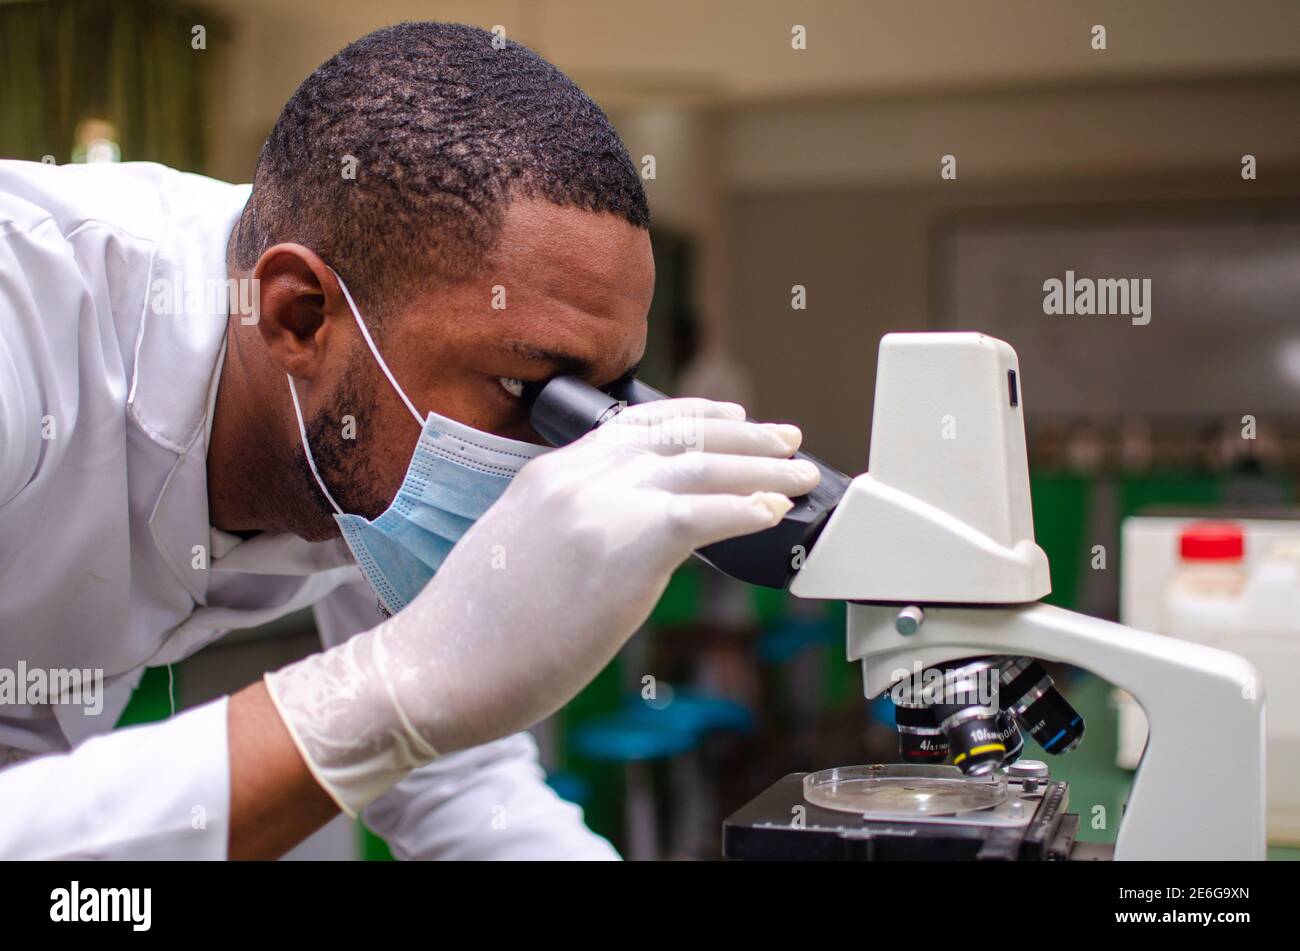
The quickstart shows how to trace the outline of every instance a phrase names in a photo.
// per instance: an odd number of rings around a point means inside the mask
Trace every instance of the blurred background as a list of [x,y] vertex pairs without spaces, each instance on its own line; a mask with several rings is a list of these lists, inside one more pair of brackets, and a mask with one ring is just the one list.
[[[647,181],[659,277],[643,378],[668,391],[744,401],[754,416],[798,422],[808,449],[851,474],[866,470],[877,341],[890,330],[977,329],[1008,340],[1020,354],[1038,539],[1051,558],[1055,604],[1156,628],[1182,525],[1197,517],[1244,519],[1248,564],[1268,555],[1252,538],[1300,537],[1295,509],[1300,429],[1300,7],[1291,0],[1162,0],[1052,4],[1023,0],[940,2],[519,0],[515,2],[210,0],[0,2],[0,156],[45,161],[156,161],[232,181],[249,181],[260,146],[293,88],[337,48],[379,26],[410,19],[440,19],[500,28],[564,69],[610,113]],[[860,671],[844,662],[844,608],[740,586],[693,562],[681,568],[646,629],[576,702],[536,731],[552,783],[630,857],[717,857],[722,818],[787,772],[896,758],[890,703],[863,700]],[[1057,671],[1090,727],[1082,749],[1051,767],[1071,782],[1074,811],[1103,805],[1112,819],[1081,837],[1112,841],[1133,766],[1120,745],[1123,699],[1083,671]],[[176,668],[182,706],[234,690],[316,644],[310,615],[230,637]],[[1043,281],[1078,276],[1150,279],[1152,320],[1143,327],[1122,316],[1046,316]],[[317,857],[384,857],[384,844],[338,820],[297,853]],[[1146,524],[1163,531],[1156,549],[1173,553],[1159,571],[1127,572],[1123,537]],[[1300,843],[1300,794],[1275,783],[1274,844]],[[127,721],[166,715],[167,670],[155,670],[138,693]],[[1276,664],[1300,666],[1300,648],[1274,638]]]

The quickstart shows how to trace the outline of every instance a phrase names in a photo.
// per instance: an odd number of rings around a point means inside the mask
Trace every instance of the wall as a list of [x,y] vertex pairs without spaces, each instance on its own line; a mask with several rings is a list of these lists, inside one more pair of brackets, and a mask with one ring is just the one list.
[[[1300,97],[1300,80],[1272,80],[1006,92],[754,109],[737,116],[726,126],[727,235],[730,293],[726,319],[736,355],[753,370],[761,414],[799,420],[814,451],[855,472],[865,467],[876,345],[884,332],[928,327],[933,303],[931,237],[946,218],[965,209],[1131,202],[1282,198],[1300,196],[1300,125],[1291,120]],[[1239,156],[1250,150],[1261,162],[1258,181],[1242,182]],[[944,153],[957,156],[958,179],[940,181],[939,160]],[[790,287],[797,282],[808,287],[808,310],[791,310]]]

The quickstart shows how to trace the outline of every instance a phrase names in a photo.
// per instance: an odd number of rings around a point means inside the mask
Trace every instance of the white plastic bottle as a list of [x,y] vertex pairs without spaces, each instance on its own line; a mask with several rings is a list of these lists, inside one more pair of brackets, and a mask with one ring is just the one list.
[[1185,527],[1179,538],[1180,561],[1167,587],[1160,633],[1201,644],[1223,647],[1225,640],[1236,637],[1242,620],[1243,596],[1247,582],[1247,573],[1244,563],[1244,536],[1240,527],[1230,522],[1198,522]]
[[[1240,526],[1230,522],[1202,522],[1188,524],[1179,536],[1179,560],[1166,585],[1158,633],[1225,649],[1225,641],[1234,639],[1240,629],[1247,575],[1244,563],[1244,537]],[[1130,769],[1137,768],[1148,738],[1148,721],[1137,700],[1125,691],[1115,690],[1112,695],[1118,718],[1118,738],[1117,765]]]
[[1300,693],[1295,686],[1300,675],[1300,540],[1276,541],[1254,561],[1244,595],[1242,620],[1235,635],[1217,645],[1245,657],[1262,676],[1266,699],[1267,813],[1269,841],[1281,845],[1300,845]]

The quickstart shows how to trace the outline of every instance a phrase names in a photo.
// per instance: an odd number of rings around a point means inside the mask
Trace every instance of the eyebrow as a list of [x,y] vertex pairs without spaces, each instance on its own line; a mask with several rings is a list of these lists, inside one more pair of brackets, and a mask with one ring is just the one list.
[[590,373],[592,366],[590,362],[571,353],[531,344],[516,340],[506,342],[506,348],[515,356],[530,362],[553,366],[559,374],[567,373],[579,375]]
[[[536,345],[516,340],[506,342],[506,347],[513,355],[530,362],[546,365],[554,369],[553,375],[573,375],[581,377],[590,377],[595,369],[590,361],[567,352]],[[603,382],[599,385],[607,385],[634,376],[640,365],[640,360],[613,380]]]

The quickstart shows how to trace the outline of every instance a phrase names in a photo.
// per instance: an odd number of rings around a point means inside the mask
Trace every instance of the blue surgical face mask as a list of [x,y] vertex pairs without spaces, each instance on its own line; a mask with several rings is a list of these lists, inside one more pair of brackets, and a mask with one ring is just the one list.
[[374,359],[422,429],[409,468],[392,504],[374,520],[342,512],[318,472],[307,438],[303,417],[292,377],[288,380],[307,462],[325,498],[335,510],[337,523],[365,578],[388,613],[395,614],[415,598],[433,576],[452,547],[502,493],[525,463],[548,450],[544,447],[485,433],[430,411],[423,418],[397,382],[374,343],[344,282],[339,278],[340,287]]

